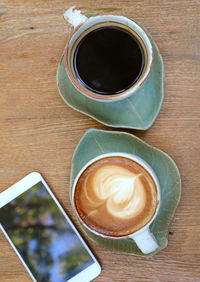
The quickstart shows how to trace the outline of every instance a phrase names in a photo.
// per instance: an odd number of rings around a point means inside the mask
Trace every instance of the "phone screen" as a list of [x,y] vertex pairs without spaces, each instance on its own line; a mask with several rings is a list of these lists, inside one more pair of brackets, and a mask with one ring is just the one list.
[[9,237],[31,272],[37,281],[54,281],[58,282],[65,281],[69,279],[89,266],[94,263],[94,261],[73,229],[41,181],[13,200],[8,203],[0,209],[0,222]]

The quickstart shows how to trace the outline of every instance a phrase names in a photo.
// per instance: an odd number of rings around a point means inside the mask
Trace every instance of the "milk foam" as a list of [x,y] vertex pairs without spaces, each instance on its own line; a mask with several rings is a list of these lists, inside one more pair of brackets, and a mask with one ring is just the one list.
[[[86,192],[88,200],[95,210],[104,203],[106,203],[106,207],[108,212],[114,217],[122,219],[127,219],[135,217],[144,209],[146,201],[146,194],[145,189],[141,180],[141,173],[137,174],[121,166],[113,165],[103,166],[96,170],[92,178],[85,181],[84,187],[84,191]],[[87,188],[88,189],[92,189],[95,195],[95,202],[93,197],[91,197],[91,190],[88,194]]]
[[114,156],[97,161],[86,169],[82,174],[76,185],[75,194],[75,203],[78,214],[84,223],[92,229],[102,234],[116,237],[123,236],[130,234],[140,229],[151,220],[156,211],[158,201],[156,184],[146,169],[139,164],[131,160],[121,157],[116,157]]

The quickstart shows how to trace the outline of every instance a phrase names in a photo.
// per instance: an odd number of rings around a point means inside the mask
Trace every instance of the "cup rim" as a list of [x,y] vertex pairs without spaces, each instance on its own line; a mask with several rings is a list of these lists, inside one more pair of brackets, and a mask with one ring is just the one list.
[[[146,161],[139,157],[139,156],[128,153],[120,152],[113,152],[111,153],[105,153],[96,157],[92,159],[83,166],[75,178],[72,187],[72,206],[79,220],[83,226],[84,226],[90,231],[96,235],[97,235],[104,238],[113,239],[122,239],[129,238],[140,233],[141,233],[147,229],[157,216],[160,207],[161,201],[161,191],[159,181],[154,171],[151,167]],[[96,161],[108,157],[113,157],[111,156],[116,156],[123,157],[127,158],[136,162],[145,168],[151,176],[156,185],[157,195],[158,201],[155,213],[151,219],[148,223],[138,230],[134,232],[127,235],[119,236],[113,236],[102,234],[88,226],[80,217],[75,205],[74,200],[76,185],[80,177],[87,167],[89,166]]]
[[[65,69],[69,78],[76,89],[82,94],[87,97],[97,101],[106,102],[117,101],[122,100],[126,98],[135,93],[138,88],[141,87],[148,77],[151,71],[153,64],[153,49],[150,40],[144,30],[134,21],[128,18],[123,16],[113,15],[98,15],[89,18],[84,22],[77,26],[72,32],[69,37],[67,41],[65,50],[64,55],[64,59]],[[70,44],[77,35],[77,40],[80,35],[90,27],[97,25],[95,24],[106,22],[121,23],[125,29],[130,29],[140,37],[140,39],[143,43],[146,49],[147,55],[147,64],[145,72],[141,76],[133,85],[124,91],[117,94],[109,95],[104,95],[97,93],[93,92],[82,85],[75,77],[72,73],[69,61],[69,57],[71,52],[72,47]]]

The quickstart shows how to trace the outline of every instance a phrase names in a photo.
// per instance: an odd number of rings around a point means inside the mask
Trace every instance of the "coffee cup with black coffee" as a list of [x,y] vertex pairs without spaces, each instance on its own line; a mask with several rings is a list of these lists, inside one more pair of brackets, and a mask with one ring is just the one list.
[[130,238],[134,240],[141,251],[145,254],[155,251],[159,246],[154,236],[149,227],[156,217],[160,206],[161,198],[159,182],[152,168],[142,159],[138,156],[126,153],[120,153],[115,152],[98,156],[87,163],[78,174],[73,184],[72,191],[72,200],[74,209],[79,220],[86,228],[95,234],[102,237],[112,239],[116,239]]
[[76,7],[72,7],[65,12],[64,17],[72,26],[72,32],[67,42],[64,58],[66,72],[70,80],[72,86],[80,93],[93,100],[109,102],[120,100],[134,94],[145,82],[151,71],[153,60],[153,52],[151,43],[148,37],[142,28],[135,22],[123,16],[105,15],[99,15],[88,18],[84,15]]

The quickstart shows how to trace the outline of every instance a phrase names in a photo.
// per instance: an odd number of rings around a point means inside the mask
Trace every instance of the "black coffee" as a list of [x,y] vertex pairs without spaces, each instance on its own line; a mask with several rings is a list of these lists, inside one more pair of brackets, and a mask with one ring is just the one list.
[[76,48],[74,56],[74,67],[76,75],[79,80],[85,87],[94,92],[104,95],[110,95],[119,93],[129,88],[137,81],[143,70],[144,66],[144,54],[139,42],[133,35],[124,29],[113,26],[105,26],[96,29],[87,34],[79,43]]

